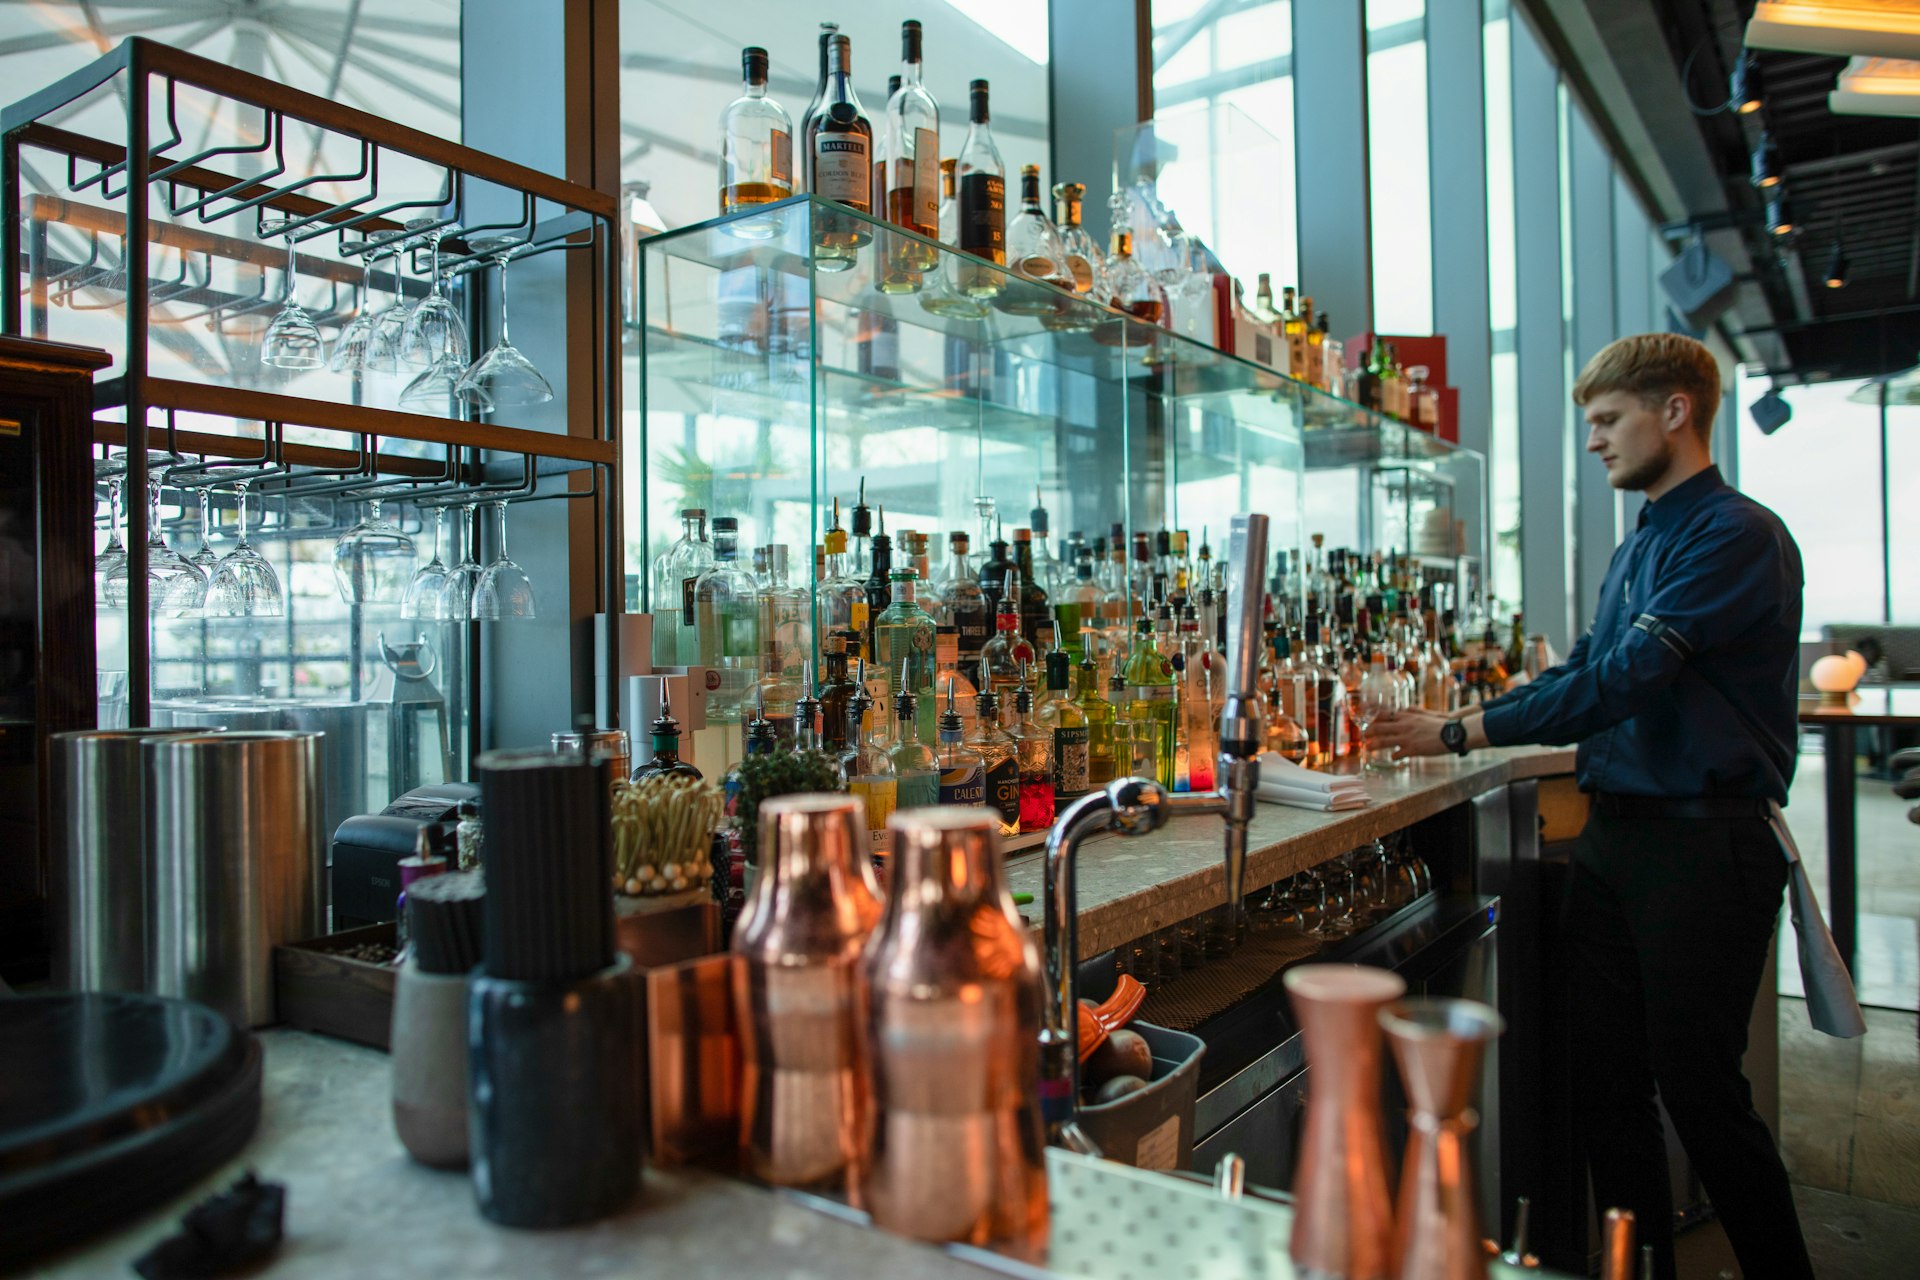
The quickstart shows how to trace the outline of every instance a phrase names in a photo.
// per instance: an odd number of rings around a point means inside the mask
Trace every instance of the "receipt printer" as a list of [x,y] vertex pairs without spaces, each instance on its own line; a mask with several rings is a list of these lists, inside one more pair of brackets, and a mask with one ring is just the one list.
[[479,799],[477,785],[456,782],[422,786],[399,796],[378,814],[354,815],[341,823],[334,834],[331,862],[332,929],[336,932],[396,919],[401,882],[398,862],[414,855],[423,828],[433,853],[457,865],[455,828],[461,803]]

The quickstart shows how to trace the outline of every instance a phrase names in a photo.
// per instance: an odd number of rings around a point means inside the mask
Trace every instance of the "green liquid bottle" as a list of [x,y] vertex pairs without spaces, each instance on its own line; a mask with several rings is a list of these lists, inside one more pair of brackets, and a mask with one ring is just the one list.
[[[1149,755],[1154,778],[1170,792],[1175,786],[1175,744],[1178,703],[1172,668],[1156,644],[1152,620],[1143,612],[1137,628],[1133,648],[1126,665],[1125,678],[1129,697],[1125,710],[1137,763],[1147,765],[1143,755]],[[1141,743],[1150,744],[1143,754]]]

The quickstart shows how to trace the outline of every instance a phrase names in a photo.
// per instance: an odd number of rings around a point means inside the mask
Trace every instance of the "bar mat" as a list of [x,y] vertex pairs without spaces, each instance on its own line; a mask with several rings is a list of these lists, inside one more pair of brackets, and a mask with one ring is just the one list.
[[1219,1013],[1224,1012],[1267,983],[1282,969],[1314,957],[1332,941],[1288,931],[1252,931],[1231,957],[1211,959],[1169,981],[1159,984],[1144,1000],[1138,1016],[1149,1023],[1183,1031],[1191,1031]]

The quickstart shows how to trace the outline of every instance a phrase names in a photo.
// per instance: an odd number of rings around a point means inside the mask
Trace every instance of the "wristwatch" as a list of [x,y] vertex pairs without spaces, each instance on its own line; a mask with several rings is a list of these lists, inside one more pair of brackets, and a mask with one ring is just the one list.
[[1461,719],[1450,719],[1440,728],[1440,741],[1447,750],[1464,757],[1469,751],[1467,730]]

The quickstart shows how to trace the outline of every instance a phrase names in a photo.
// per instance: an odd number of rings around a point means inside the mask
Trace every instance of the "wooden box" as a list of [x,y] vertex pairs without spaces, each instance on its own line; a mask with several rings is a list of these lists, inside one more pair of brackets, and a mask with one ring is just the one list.
[[388,1049],[397,966],[373,963],[343,954],[359,945],[376,944],[392,947],[395,943],[395,925],[387,922],[274,948],[276,1013],[281,1022],[296,1029],[334,1036],[384,1050]]

